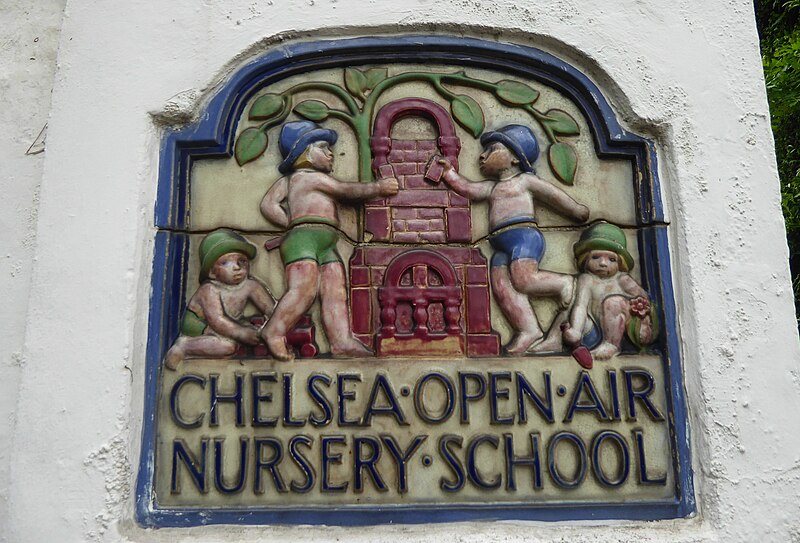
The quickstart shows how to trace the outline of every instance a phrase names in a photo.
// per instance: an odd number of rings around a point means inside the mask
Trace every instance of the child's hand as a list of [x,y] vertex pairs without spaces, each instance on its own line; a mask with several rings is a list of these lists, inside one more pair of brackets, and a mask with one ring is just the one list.
[[437,161],[443,167],[444,171],[445,175],[446,174],[451,171],[454,170],[453,166],[449,160],[448,159],[444,157],[440,157]]
[[450,185],[452,186],[451,177],[455,175],[456,171],[451,162],[447,158],[441,157],[437,161],[442,167],[443,171],[441,175],[441,179],[442,179]]
[[590,210],[586,205],[579,204],[579,208],[576,214],[576,218],[581,224],[587,221],[590,215]]
[[631,315],[637,316],[644,319],[646,317],[650,315],[650,304],[647,298],[640,296],[630,301],[630,311]]
[[564,322],[561,326],[561,329],[563,333],[563,340],[567,345],[571,347],[577,345],[581,339],[581,335],[576,329],[572,328],[568,322]]
[[397,179],[393,177],[381,179],[377,181],[379,190],[379,196],[392,196],[396,195],[399,191],[399,183]]
[[246,326],[244,331],[240,340],[243,343],[254,346],[259,344],[261,340],[257,329],[250,326]]

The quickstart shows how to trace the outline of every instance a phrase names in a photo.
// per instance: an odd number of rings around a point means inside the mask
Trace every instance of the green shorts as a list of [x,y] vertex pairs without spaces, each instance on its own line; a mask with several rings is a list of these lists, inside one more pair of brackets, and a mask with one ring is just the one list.
[[181,322],[181,333],[186,336],[193,337],[197,337],[202,335],[209,324],[206,321],[202,319],[194,312],[188,309],[186,309]]
[[320,225],[307,224],[302,226],[294,227],[284,238],[280,247],[280,252],[284,265],[301,260],[313,260],[322,265],[333,262],[341,262],[342,260],[336,248],[336,244],[339,238],[339,233],[331,227]]

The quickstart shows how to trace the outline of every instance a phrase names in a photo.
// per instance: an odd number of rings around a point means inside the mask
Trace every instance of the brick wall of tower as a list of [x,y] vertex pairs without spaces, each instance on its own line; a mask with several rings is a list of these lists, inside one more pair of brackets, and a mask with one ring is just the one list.
[[469,200],[457,194],[442,183],[436,183],[425,179],[426,168],[431,158],[439,152],[436,140],[395,140],[391,142],[388,162],[400,186],[400,192],[394,197],[369,201],[365,206],[365,230],[373,235],[373,241],[416,244],[466,242],[471,241],[471,221]]

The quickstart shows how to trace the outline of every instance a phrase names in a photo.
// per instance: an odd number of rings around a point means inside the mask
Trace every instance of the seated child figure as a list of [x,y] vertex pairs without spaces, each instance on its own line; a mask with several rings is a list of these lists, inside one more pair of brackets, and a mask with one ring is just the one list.
[[240,343],[255,345],[260,342],[260,330],[248,323],[241,322],[246,305],[250,301],[266,316],[271,314],[276,302],[264,285],[249,275],[250,261],[256,254],[256,248],[240,235],[228,229],[219,229],[207,235],[201,242],[199,251],[201,284],[189,302],[181,322],[181,334],[166,354],[165,361],[166,368],[175,370],[185,358],[194,357],[220,358],[234,355]]
[[480,140],[485,149],[479,158],[481,173],[488,179],[477,182],[472,182],[460,176],[445,158],[439,161],[444,167],[443,179],[458,194],[475,201],[489,200],[489,216],[490,242],[495,251],[491,260],[491,286],[497,302],[516,334],[505,350],[512,355],[521,356],[544,335],[527,296],[556,298],[562,307],[567,307],[573,298],[574,279],[571,275],[541,270],[539,264],[545,252],[545,239],[535,224],[535,204],[543,203],[563,216],[578,222],[585,222],[589,217],[590,211],[588,207],[577,202],[561,189],[535,175],[533,165],[539,153],[538,141],[529,127],[512,124],[482,135]]
[[628,250],[625,236],[621,228],[605,222],[600,222],[585,230],[573,248],[577,266],[581,272],[577,280],[575,300],[568,315],[566,311],[556,317],[546,340],[535,346],[535,352],[560,350],[563,343],[573,348],[582,343],[591,349],[592,357],[598,360],[608,360],[620,352],[622,340],[633,316],[639,317],[638,341],[642,344],[649,344],[654,338],[653,323],[650,314],[650,305],[647,293],[628,273],[634,266],[633,259]]

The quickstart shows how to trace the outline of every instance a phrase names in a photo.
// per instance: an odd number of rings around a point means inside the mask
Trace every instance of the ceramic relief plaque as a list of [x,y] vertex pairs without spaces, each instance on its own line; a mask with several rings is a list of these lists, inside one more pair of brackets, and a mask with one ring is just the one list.
[[538,49],[466,39],[417,37],[356,39],[284,46],[243,67],[216,92],[197,123],[165,133],[161,156],[150,322],[144,438],[138,490],[138,518],[144,525],[171,526],[223,523],[363,524],[493,519],[675,518],[694,511],[682,379],[665,221],[653,144],[623,129],[601,91],[581,71]]

